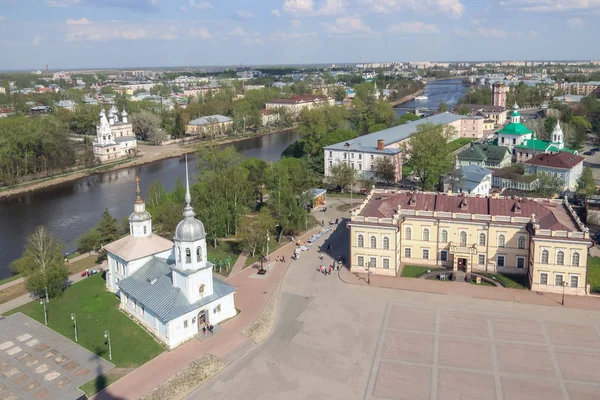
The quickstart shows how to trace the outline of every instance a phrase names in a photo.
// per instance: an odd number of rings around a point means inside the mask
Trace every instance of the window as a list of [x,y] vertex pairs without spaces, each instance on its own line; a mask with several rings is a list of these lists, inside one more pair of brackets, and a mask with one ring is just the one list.
[[563,286],[563,275],[561,274],[556,274],[555,277],[555,286]]
[[331,159],[332,155],[332,151],[329,151],[329,156]]
[[426,228],[424,229],[423,230],[423,235],[422,233],[423,241],[429,241],[429,230],[430,229]]
[[351,164],[351,166],[354,170],[355,166],[354,162],[353,161]]
[[546,273],[540,273],[540,284],[543,285],[547,285],[548,281],[548,274]]
[[520,236],[518,240],[518,248],[521,249],[525,249],[526,244],[526,240],[524,236]]
[[562,251],[558,251],[557,253],[556,260],[556,264],[559,265],[564,265],[564,252]]
[[411,258],[411,248],[405,248],[404,250],[404,254],[405,258]]
[[145,309],[143,305],[141,305],[140,308],[140,312],[143,317],[145,313]]
[[360,162],[358,165],[358,170],[362,170],[362,165]]
[[505,256],[501,255],[497,255],[497,266],[500,267],[504,267],[505,265]]
[[518,257],[516,258],[517,264],[517,268],[521,268],[520,269],[524,268],[525,264],[525,258],[523,257]]
[[357,259],[357,263],[359,267],[363,267],[364,265],[364,257],[362,256],[358,256]]
[[386,258],[384,259],[383,260],[383,268],[385,269],[389,269],[389,264],[390,260]]
[[485,265],[485,256],[484,254],[480,254],[479,256],[478,254],[478,265]]
[[191,251],[188,247],[187,249],[186,247],[185,252],[186,263],[191,263]]
[[501,233],[498,237],[498,247],[503,248],[505,247],[505,236],[502,234]]
[[373,160],[374,160],[374,155],[370,155],[370,159]]
[[448,241],[448,232],[446,230],[442,230],[441,233],[441,242],[443,243],[447,243]]
[[199,262],[203,261],[202,254],[202,250],[200,246],[198,246],[196,250],[197,260],[197,262]]
[[145,225],[143,228],[143,233],[144,235],[147,234],[147,228]]
[[370,257],[370,261],[369,264],[370,268],[375,268],[377,267],[377,263],[376,260],[378,260],[374,257]]
[[202,283],[199,287],[199,293],[202,294],[204,293],[205,289],[205,285],[203,284]]
[[383,240],[383,249],[389,250],[389,239],[388,237],[384,237]]
[[406,227],[405,230],[405,239],[407,240],[411,240],[412,232],[411,228],[410,227]]
[[375,236],[371,236],[370,241],[370,247],[373,248],[377,248],[377,240]]
[[466,245],[467,241],[467,233],[465,231],[461,231],[459,235],[460,243],[462,245]]
[[221,311],[221,304],[220,304],[216,306],[213,312],[216,313],[220,313]]
[[329,167],[332,167],[333,163],[332,161],[329,161]]
[[358,159],[361,160],[362,160],[362,154],[358,154]]
[[183,328],[186,329],[188,328],[188,320],[184,320],[183,324]]
[[357,240],[357,246],[362,248],[363,246],[364,248],[364,236],[362,235],[358,235]]
[[180,264],[181,260],[181,251],[179,245],[177,248],[177,262],[179,262]]
[[446,250],[442,250],[444,251],[441,251],[440,256],[440,261],[445,262],[447,261],[448,257],[448,252]]
[[548,264],[549,262],[549,254],[548,250],[543,250],[541,254],[541,263],[544,264]]
[[354,159],[354,153],[351,153],[350,156],[351,159]]
[[347,157],[347,153],[344,153],[343,156],[344,159],[348,158]]
[[579,277],[577,276],[571,276],[570,279],[570,287],[575,288],[579,287],[578,286],[578,283]]
[[576,252],[572,254],[572,266],[579,266],[579,264],[580,258],[579,253]]
[[479,236],[479,245],[484,246],[486,245],[486,237],[485,233],[480,233]]
[[427,249],[423,249],[422,252],[423,259],[428,260],[429,258],[429,250]]
[[133,310],[137,310],[137,305],[135,300],[132,300],[132,306]]

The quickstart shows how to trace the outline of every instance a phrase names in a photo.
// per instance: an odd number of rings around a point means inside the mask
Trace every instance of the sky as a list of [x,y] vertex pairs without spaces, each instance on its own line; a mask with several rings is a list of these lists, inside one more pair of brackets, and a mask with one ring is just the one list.
[[600,0],[0,0],[0,70],[44,69],[47,63],[50,69],[159,67],[170,66],[347,63],[390,61],[561,60],[600,60],[600,45],[595,41],[600,35]]

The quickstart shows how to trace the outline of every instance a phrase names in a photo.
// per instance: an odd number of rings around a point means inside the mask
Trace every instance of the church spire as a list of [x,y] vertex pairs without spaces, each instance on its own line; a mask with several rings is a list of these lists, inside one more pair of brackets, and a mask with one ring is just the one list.
[[185,155],[186,175],[186,190],[185,199],[186,205],[184,209],[183,216],[186,218],[193,218],[195,217],[195,213],[192,206],[191,205],[191,197],[189,185],[189,181],[188,164],[187,154]]
[[136,204],[139,204],[143,203],[143,198],[142,200],[140,186],[139,184],[140,180],[139,176],[136,176],[136,193],[137,197],[136,200]]

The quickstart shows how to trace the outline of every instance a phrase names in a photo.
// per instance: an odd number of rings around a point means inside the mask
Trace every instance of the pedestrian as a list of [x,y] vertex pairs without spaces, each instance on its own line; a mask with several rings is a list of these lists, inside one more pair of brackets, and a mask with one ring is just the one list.
[[211,324],[210,323],[208,328],[212,336],[213,334],[214,336],[214,325]]
[[285,256],[281,256],[281,261],[285,263]]
[[331,275],[332,268],[333,267],[329,266],[328,271],[329,275]]
[[202,330],[203,328],[203,334],[206,335],[207,330],[206,326],[203,326]]
[[320,260],[322,261],[324,256],[323,255],[321,252],[319,255]]
[[90,276],[89,269],[86,269],[86,276],[89,277]]
[[277,256],[275,260],[275,262],[279,262],[279,256]]
[[322,272],[322,267],[323,266],[319,265],[318,270],[320,272]]
[[330,251],[332,247],[330,243],[329,245],[328,243],[327,250]]

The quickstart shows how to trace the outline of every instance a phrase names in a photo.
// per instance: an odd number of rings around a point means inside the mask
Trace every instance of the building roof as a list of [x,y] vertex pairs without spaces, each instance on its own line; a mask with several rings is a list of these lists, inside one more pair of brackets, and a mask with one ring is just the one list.
[[504,160],[507,154],[510,154],[510,150],[506,147],[485,143],[474,143],[472,142],[470,147],[464,150],[457,156],[459,160],[486,161],[495,162],[499,163]]
[[538,179],[536,175],[524,175],[522,171],[518,170],[515,166],[510,166],[508,167],[502,168],[494,170],[492,174],[494,178],[498,178],[512,180],[512,181],[530,183]]
[[453,186],[455,190],[460,188],[470,190],[477,188],[486,177],[492,174],[492,170],[475,165],[469,165],[457,169],[450,174],[445,176],[445,181]]
[[213,294],[204,297],[198,302],[190,303],[185,295],[181,290],[173,285],[172,276],[173,262],[165,259],[154,257],[143,266],[130,276],[116,283],[120,289],[164,322],[170,321],[178,317],[228,295],[236,291],[236,288],[217,279],[213,278]]
[[558,152],[560,153],[548,154],[544,153],[536,155],[536,156],[526,161],[525,164],[533,165],[552,168],[567,169],[571,169],[579,164],[584,161],[584,157],[573,154],[569,152]]
[[77,104],[73,101],[71,100],[62,100],[58,102],[57,101],[56,106],[61,107],[73,107]]
[[154,234],[146,237],[136,237],[129,235],[125,237],[104,246],[107,251],[121,258],[126,261],[134,260],[153,255],[173,248],[173,242]]
[[[498,113],[503,112],[507,110],[506,107],[494,105],[489,105],[469,104],[465,104],[460,106],[465,106],[469,108],[472,114],[479,112]],[[459,108],[456,106],[451,109],[451,110],[455,110]]]
[[322,96],[302,95],[303,96],[297,95],[299,96],[293,96],[289,98],[283,99],[274,99],[268,102],[272,104],[295,104],[311,102],[323,101],[327,101],[330,99]]
[[[369,151],[383,153],[396,154],[402,150],[398,149],[384,149],[383,151],[377,151],[377,140],[384,140],[384,146],[388,146],[407,139],[413,134],[417,132],[417,127],[422,124],[426,123],[441,124],[445,125],[465,118],[472,118],[446,112],[437,114],[401,125],[390,128],[373,133],[361,136],[357,138],[324,147],[325,150],[360,151]],[[395,150],[395,153],[390,153],[391,150]]]
[[444,193],[424,192],[400,192],[402,193],[390,194],[376,193],[372,195],[369,203],[365,205],[359,215],[365,217],[393,218],[399,206],[405,210],[433,211],[444,212],[477,214],[497,216],[522,217],[529,217],[534,214],[541,229],[561,230],[573,232],[581,231],[577,224],[563,203],[549,200],[543,200],[508,198],[501,197],[497,198],[476,196],[458,195],[449,195]]
[[500,131],[496,132],[499,134],[520,135],[530,134],[534,132],[533,131],[527,128],[524,124],[520,123],[512,123],[512,122],[504,126]]
[[542,140],[536,139],[530,139],[525,141],[519,145],[515,145],[515,149],[525,149],[544,152],[553,152],[555,153],[560,152],[564,152],[575,153],[575,151],[571,149],[565,147],[561,148],[556,144],[549,141]]
[[231,122],[232,120],[231,118],[221,115],[212,115],[210,116],[200,117],[189,122],[188,125],[202,126],[206,125],[210,125],[220,123]]

